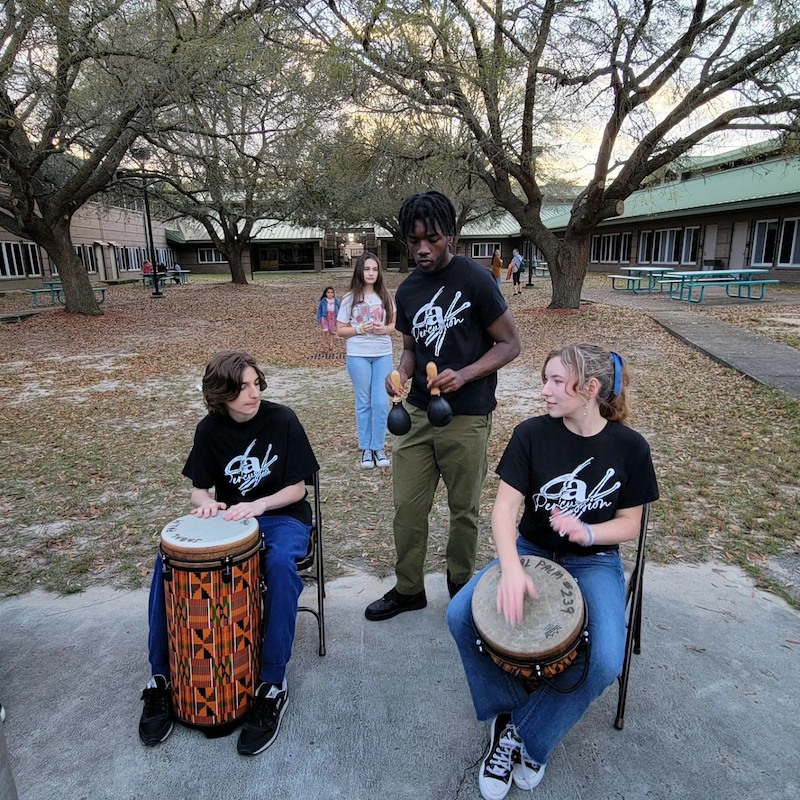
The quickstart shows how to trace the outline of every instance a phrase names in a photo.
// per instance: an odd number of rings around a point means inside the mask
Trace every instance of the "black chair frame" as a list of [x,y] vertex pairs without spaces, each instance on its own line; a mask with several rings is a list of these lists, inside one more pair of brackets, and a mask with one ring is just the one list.
[[326,653],[324,608],[325,591],[324,580],[324,565],[322,535],[323,526],[320,489],[319,470],[305,481],[306,485],[312,488],[313,494],[312,503],[312,525],[309,540],[308,550],[305,556],[297,562],[297,571],[306,586],[313,586],[316,590],[316,607],[305,605],[298,606],[298,611],[304,611],[313,615],[317,620],[319,639],[319,655],[323,657]]
[[614,727],[618,730],[623,730],[630,668],[633,654],[641,654],[642,601],[646,543],[649,518],[649,504],[643,506],[637,551],[633,569],[626,586],[626,636],[625,651],[622,671],[618,679],[619,693],[616,716]]

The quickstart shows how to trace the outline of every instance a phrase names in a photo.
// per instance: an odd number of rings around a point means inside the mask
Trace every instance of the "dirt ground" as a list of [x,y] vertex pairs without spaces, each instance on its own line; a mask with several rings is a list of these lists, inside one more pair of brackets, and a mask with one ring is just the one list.
[[[266,369],[267,397],[294,407],[307,430],[322,467],[327,575],[364,571],[384,577],[393,570],[391,470],[359,470],[352,393],[340,341],[334,356],[322,353],[314,316],[323,287],[333,283],[339,297],[348,289],[346,273],[317,274],[271,275],[245,287],[203,279],[165,289],[164,299],[153,299],[143,286],[111,286],[102,317],[82,319],[52,308],[13,325],[0,325],[0,461],[4,466],[4,491],[0,501],[0,597],[39,587],[67,593],[98,583],[125,586],[146,584],[162,526],[188,510],[189,484],[180,474],[196,423],[204,413],[198,382],[212,353],[234,346],[251,352]],[[497,481],[493,471],[516,423],[545,410],[539,398],[541,362],[549,349],[570,341],[595,341],[625,354],[632,373],[632,424],[651,441],[663,498],[653,508],[649,555],[654,561],[715,560],[739,563],[766,585],[786,594],[793,579],[770,571],[770,560],[798,554],[800,405],[778,392],[753,384],[672,338],[640,309],[592,301],[577,311],[548,311],[549,281],[540,278],[519,297],[507,296],[524,344],[522,356],[500,372],[481,519],[480,564],[493,557],[489,518]],[[797,347],[800,288],[777,297],[787,302],[698,308]],[[434,503],[427,569],[443,572],[447,521],[446,495],[440,490]],[[0,315],[29,307],[26,295],[0,297]],[[591,276],[587,286],[602,288],[601,276]],[[390,274],[388,283],[396,288],[402,276]]]

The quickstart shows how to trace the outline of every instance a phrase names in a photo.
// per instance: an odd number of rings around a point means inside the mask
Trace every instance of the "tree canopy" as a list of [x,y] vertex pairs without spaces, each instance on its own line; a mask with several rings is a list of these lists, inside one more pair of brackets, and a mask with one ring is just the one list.
[[[578,308],[592,231],[598,223],[619,213],[620,204],[652,173],[702,142],[714,143],[723,135],[798,130],[800,34],[797,3],[792,0],[513,0],[471,3],[460,0],[311,0],[297,10],[318,48],[346,54],[380,86],[371,111],[407,115],[426,113],[461,120],[471,135],[470,166],[499,204],[517,218],[523,235],[545,252],[553,282],[552,306]],[[558,237],[541,222],[542,177],[556,171],[582,177],[584,189],[574,202],[565,234]]]
[[74,211],[109,184],[131,145],[156,127],[158,115],[215,85],[215,77],[239,52],[227,46],[238,25],[268,7],[266,0],[156,0],[153,4],[136,0],[61,0],[55,4],[33,0],[9,0],[0,9],[3,36],[0,54],[0,179],[10,187],[7,195],[0,196],[0,220],[5,228],[44,247],[57,267],[63,282],[67,310],[91,314],[100,313],[86,273],[73,252],[69,226]]

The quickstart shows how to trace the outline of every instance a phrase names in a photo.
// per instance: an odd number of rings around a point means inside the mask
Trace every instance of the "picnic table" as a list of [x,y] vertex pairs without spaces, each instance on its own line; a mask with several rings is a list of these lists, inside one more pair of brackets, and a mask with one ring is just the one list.
[[668,289],[670,298],[688,302],[698,303],[703,300],[705,289],[710,286],[724,287],[727,297],[756,300],[764,299],[766,286],[779,283],[779,279],[767,279],[762,277],[770,271],[766,268],[738,268],[736,269],[695,270],[680,272],[675,271],[666,273],[659,281],[660,287]]
[[615,274],[608,275],[612,282],[612,289],[617,291],[626,290],[636,293],[649,293],[656,290],[663,291],[663,287],[659,285],[659,280],[672,271],[673,267],[657,266],[632,266],[620,267],[620,271],[625,275]]
[[[190,273],[189,269],[178,272],[170,269],[168,272],[161,272],[157,274],[159,286],[163,288],[167,282],[177,278],[180,285],[187,284]],[[153,274],[142,274],[142,282],[145,287],[154,285]]]
[[[63,283],[59,280],[50,280],[43,282],[44,289],[39,289],[29,290],[33,300],[33,304],[38,306],[42,304],[41,300],[44,296],[49,295],[50,305],[62,304],[66,303],[63,291]],[[106,287],[92,286],[92,289],[100,303],[104,302],[106,298]]]

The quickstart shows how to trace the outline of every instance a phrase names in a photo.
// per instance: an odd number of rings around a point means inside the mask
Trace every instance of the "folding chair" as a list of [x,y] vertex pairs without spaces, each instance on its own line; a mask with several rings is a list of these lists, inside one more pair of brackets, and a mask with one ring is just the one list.
[[306,586],[315,585],[317,598],[316,608],[306,605],[298,606],[298,611],[305,611],[311,613],[317,620],[319,636],[319,655],[323,657],[326,653],[324,615],[324,600],[325,596],[324,577],[324,565],[322,539],[322,518],[319,475],[319,470],[305,481],[307,486],[312,487],[313,497],[311,502],[312,508],[312,525],[309,540],[308,550],[305,556],[297,562],[297,571]]
[[619,730],[623,730],[628,684],[629,672],[633,654],[641,654],[642,597],[645,560],[645,552],[649,514],[649,504],[644,504],[643,509],[636,558],[632,572],[626,583],[626,626],[627,630],[624,659],[622,671],[618,679],[619,685],[619,694],[616,718],[613,726]]

